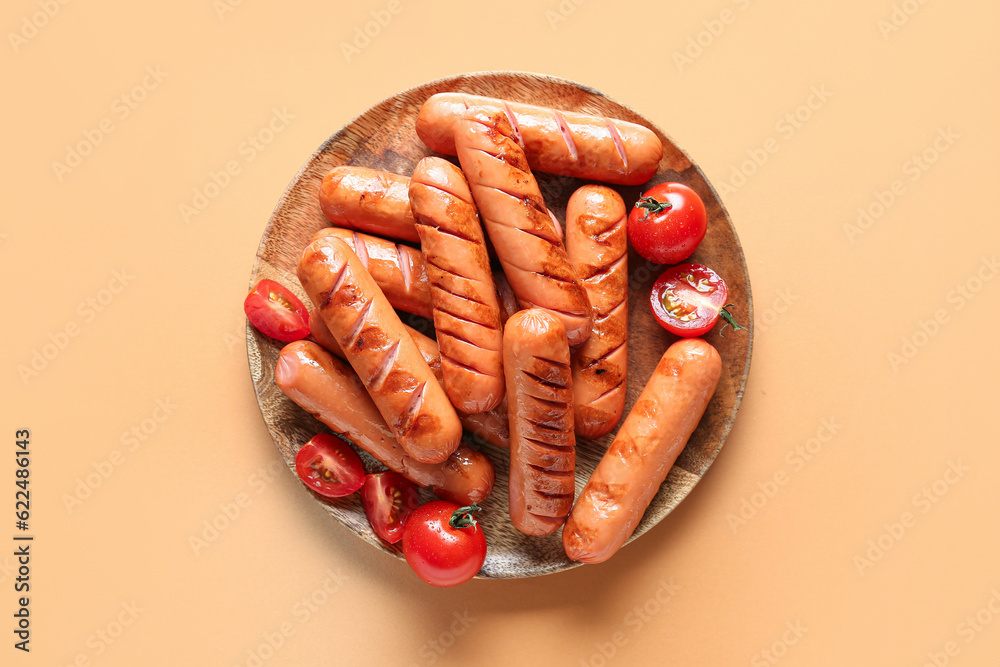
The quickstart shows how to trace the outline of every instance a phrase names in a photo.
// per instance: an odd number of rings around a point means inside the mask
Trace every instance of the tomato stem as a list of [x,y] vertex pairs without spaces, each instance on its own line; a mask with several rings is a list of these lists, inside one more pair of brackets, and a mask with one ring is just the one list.
[[640,220],[643,221],[647,219],[650,213],[659,213],[672,208],[672,204],[668,202],[661,202],[654,197],[650,196],[645,196],[639,198],[635,205],[636,208],[641,208],[645,209],[643,216]]
[[730,326],[735,330],[745,330],[745,328],[737,323],[730,312],[727,309],[734,306],[734,304],[730,303],[724,306],[719,312],[719,314],[725,321],[725,323],[719,332],[719,336],[723,336],[723,332],[726,326]]
[[449,520],[449,524],[452,528],[461,529],[470,527],[477,528],[478,523],[473,514],[483,509],[474,503],[472,505],[459,508],[453,514]]

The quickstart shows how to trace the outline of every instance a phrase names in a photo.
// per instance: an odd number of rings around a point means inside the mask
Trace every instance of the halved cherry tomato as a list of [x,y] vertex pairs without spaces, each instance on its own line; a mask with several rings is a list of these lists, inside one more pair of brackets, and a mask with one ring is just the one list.
[[469,580],[479,572],[485,560],[487,546],[485,537],[481,528],[473,517],[473,513],[481,509],[475,505],[465,507],[446,501],[437,500],[425,504],[414,511],[405,524],[403,538],[403,552],[408,564],[421,579],[432,585],[444,587],[457,585]]
[[627,233],[630,244],[644,258],[657,264],[675,264],[691,256],[704,238],[707,228],[707,217],[704,203],[695,191],[683,184],[669,182],[656,185],[644,193],[630,211],[627,224]]
[[290,342],[302,339],[309,335],[308,312],[301,301],[285,287],[271,279],[263,279],[258,282],[245,299],[244,310],[252,325],[266,335],[285,342]]
[[321,496],[334,498],[349,495],[361,487],[364,480],[364,470],[361,460],[348,444],[332,435],[323,433],[316,435],[301,447],[296,455],[295,461],[297,474],[308,487]]
[[728,289],[723,279],[711,269],[703,265],[690,263],[673,267],[664,272],[654,283],[650,296],[652,310],[660,325],[672,333],[682,337],[694,337],[703,335],[712,329],[721,315],[733,329],[744,329],[735,322],[727,308]]
[[366,475],[361,490],[362,503],[369,522],[378,536],[390,543],[395,543],[402,539],[404,526],[407,519],[419,505],[419,500],[416,485],[398,473],[390,470]]

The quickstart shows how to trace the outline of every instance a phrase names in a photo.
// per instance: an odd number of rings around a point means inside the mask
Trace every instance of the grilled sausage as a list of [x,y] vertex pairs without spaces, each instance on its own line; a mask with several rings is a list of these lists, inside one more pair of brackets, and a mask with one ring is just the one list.
[[550,534],[563,524],[572,506],[574,494],[575,448],[570,355],[564,327],[559,319],[541,309],[528,309],[515,314],[508,322],[504,332],[504,358],[511,437],[509,487],[509,510],[512,523],[520,532],[538,536]]
[[397,315],[356,254],[339,238],[328,236],[313,241],[304,250],[298,264],[298,276],[305,291],[319,311],[328,328],[343,348],[349,362],[364,382],[376,405],[398,441],[412,458],[424,463],[442,463],[458,447],[462,430],[457,414]]
[[650,179],[656,173],[664,148],[655,133],[640,125],[601,116],[552,109],[498,99],[458,93],[439,93],[432,96],[422,105],[416,123],[417,134],[429,148],[443,154],[456,155],[456,149],[453,129],[468,107],[479,106],[504,112],[513,130],[513,136],[525,151],[531,169],[539,171],[623,185],[638,185]]
[[409,205],[408,193],[409,179],[403,176],[382,171],[353,166],[341,166],[333,169],[325,176],[321,184],[319,200],[322,211],[328,220],[336,226],[359,230],[380,236],[415,242],[419,240]]
[[586,564],[606,561],[627,541],[699,422],[717,386],[721,373],[721,360],[716,350],[701,338],[687,338],[674,343],[664,354],[650,379],[581,493],[563,530],[563,546],[568,557]]
[[[505,395],[498,406],[490,411],[476,414],[459,414],[460,420],[465,430],[493,445],[505,449],[509,449],[509,430],[506,397]],[[437,380],[443,385],[440,356],[436,342],[418,331],[404,325]],[[309,321],[311,334],[321,346],[342,359],[346,358],[342,348],[326,326],[316,308],[310,312]]]
[[574,270],[587,292],[593,311],[593,326],[591,336],[572,355],[576,434],[585,438],[598,438],[614,430],[622,416],[626,395],[628,292],[626,210],[620,194],[607,186],[585,185],[573,193],[568,202],[566,222],[566,249]]
[[346,229],[328,227],[318,231],[311,240],[331,236],[339,237],[354,251],[393,307],[398,310],[428,318],[432,316],[430,289],[423,253],[417,249],[373,236]]
[[416,222],[431,288],[433,316],[440,353],[445,390],[454,406],[463,413],[471,414],[489,411],[498,405],[504,394],[501,323],[483,231],[465,178],[457,167],[440,158],[429,157],[420,161],[413,172],[409,188],[410,204]]
[[473,107],[455,125],[455,140],[459,158],[498,258],[514,292],[522,306],[543,308],[561,319],[571,345],[582,343],[590,333],[591,323],[590,305],[585,292],[573,272],[560,237],[548,213],[537,184],[529,169],[522,150],[513,137],[512,127],[502,111]]
[[463,444],[442,464],[420,463],[409,457],[396,440],[356,374],[346,365],[312,342],[303,340],[290,343],[282,349],[275,370],[276,383],[289,398],[335,432],[343,436],[390,468],[419,485],[431,487],[438,497],[464,505],[481,501],[493,490],[494,470],[491,462],[485,455]]

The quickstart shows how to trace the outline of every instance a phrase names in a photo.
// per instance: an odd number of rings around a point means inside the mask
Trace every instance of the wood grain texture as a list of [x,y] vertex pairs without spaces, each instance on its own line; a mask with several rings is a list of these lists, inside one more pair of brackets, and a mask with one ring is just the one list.
[[[676,144],[649,120],[593,89],[558,78],[514,72],[484,72],[457,76],[430,82],[390,97],[359,116],[324,143],[292,179],[265,229],[250,278],[250,286],[265,277],[277,280],[308,302],[295,276],[296,261],[312,234],[328,224],[319,207],[318,196],[322,178],[333,167],[348,164],[374,168],[409,176],[419,159],[432,154],[415,135],[415,120],[422,102],[437,92],[456,91],[608,116],[649,126],[663,142],[664,154],[655,177],[642,187],[614,186],[630,208],[642,191],[657,183],[672,181],[684,182],[703,198],[708,216],[708,230],[702,244],[689,261],[709,265],[727,281],[736,319],[750,329],[719,336],[718,327],[704,338],[719,350],[724,366],[719,386],[699,425],[629,541],[642,535],[676,507],[707,471],[720,450],[736,416],[748,375],[752,348],[753,320],[749,275],[737,234],[719,198],[701,171]],[[579,566],[563,553],[560,531],[543,538],[524,536],[510,524],[507,510],[508,452],[476,441],[496,465],[495,492],[484,502],[481,520],[490,545],[480,578],[531,577]],[[264,420],[283,458],[293,472],[295,451],[311,436],[328,430],[283,395],[274,382],[274,366],[282,344],[259,333],[248,324],[247,339],[251,375]],[[649,307],[649,290],[664,268],[645,260],[629,249],[629,351],[626,416],[666,348],[676,339],[657,324]],[[316,498],[332,516],[368,543],[401,558],[400,547],[384,544],[372,533],[357,495],[331,501]],[[535,176],[547,204],[564,226],[567,198],[587,181],[537,172]],[[595,441],[578,439],[576,493],[580,491],[617,430]],[[403,322],[433,337],[433,325],[424,318],[401,314]],[[369,455],[361,453],[368,471],[382,468]]]

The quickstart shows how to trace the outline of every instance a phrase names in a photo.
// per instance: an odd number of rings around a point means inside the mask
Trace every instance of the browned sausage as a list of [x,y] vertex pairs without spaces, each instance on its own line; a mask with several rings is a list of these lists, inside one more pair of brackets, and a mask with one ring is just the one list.
[[[506,397],[505,395],[499,405],[490,411],[476,414],[458,414],[465,430],[493,445],[505,449],[509,448],[509,430]],[[439,382],[443,384],[440,355],[436,341],[405,325],[404,326],[416,344],[422,356]],[[309,322],[311,333],[318,343],[326,349],[342,359],[346,358],[342,349],[325,324],[319,314],[318,310],[314,309],[310,313]]]
[[408,191],[409,179],[403,176],[382,171],[353,166],[341,166],[333,169],[323,179],[320,190],[320,206],[327,219],[336,226],[359,230],[380,236],[415,242],[419,240],[409,206]]
[[417,249],[373,236],[335,227],[328,227],[318,231],[311,240],[333,235],[344,241],[357,255],[394,308],[413,314],[428,318],[432,316],[430,289],[423,253]]
[[552,109],[498,99],[458,93],[439,93],[430,97],[421,107],[416,123],[417,134],[430,149],[454,156],[456,152],[453,129],[468,107],[478,106],[503,111],[512,125],[514,137],[525,150],[528,162],[533,170],[623,185],[638,185],[650,179],[656,172],[663,153],[662,145],[656,134],[641,125],[594,115]]
[[[338,341],[328,329],[318,309],[314,308],[309,313],[309,321],[310,333],[317,342],[328,351],[340,358],[346,360],[346,356]],[[432,339],[424,335],[418,331],[404,324],[404,328],[410,335],[417,347],[421,356],[431,369],[436,378],[441,377],[440,358],[437,343]]]
[[586,438],[598,438],[608,433],[617,426],[622,416],[626,395],[628,293],[626,210],[622,199],[616,191],[605,186],[585,185],[573,193],[568,202],[566,221],[566,250],[574,269],[587,292],[593,310],[593,326],[591,335],[583,345],[573,351],[572,360],[576,435]]
[[483,500],[492,490],[494,479],[494,467],[485,455],[463,444],[442,464],[420,463],[409,457],[395,439],[358,377],[350,368],[310,341],[296,341],[282,348],[275,370],[276,383],[289,398],[335,432],[343,436],[390,468],[421,486],[430,486],[440,498],[465,505]]
[[504,357],[511,438],[509,486],[509,509],[512,524],[523,533],[539,536],[552,533],[564,523],[574,501],[575,445],[569,346],[561,320],[541,309],[528,309],[515,314],[507,323],[504,332]]
[[354,252],[339,238],[328,236],[313,241],[304,250],[298,264],[298,276],[306,293],[317,308],[330,331],[341,345],[349,362],[362,379],[380,412],[392,430],[395,437],[412,458],[425,463],[442,463],[458,446],[463,430],[453,407],[394,310]]
[[497,407],[504,393],[501,323],[487,250],[477,211],[465,178],[457,167],[443,159],[431,157],[419,161],[411,177],[409,195],[430,282],[434,322],[440,351],[445,390],[455,408],[466,414],[485,412]]
[[473,107],[455,124],[455,140],[459,158],[498,258],[514,292],[522,306],[543,308],[562,320],[571,346],[582,343],[590,333],[591,323],[590,305],[585,292],[572,270],[559,234],[548,213],[537,184],[528,167],[523,151],[514,139],[511,125],[502,111]]
[[699,422],[717,386],[721,373],[721,360],[716,350],[701,338],[687,338],[674,343],[664,354],[650,379],[581,493],[563,531],[563,546],[568,557],[586,564],[606,561],[627,541]]

